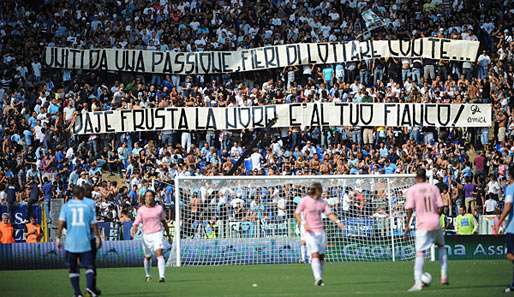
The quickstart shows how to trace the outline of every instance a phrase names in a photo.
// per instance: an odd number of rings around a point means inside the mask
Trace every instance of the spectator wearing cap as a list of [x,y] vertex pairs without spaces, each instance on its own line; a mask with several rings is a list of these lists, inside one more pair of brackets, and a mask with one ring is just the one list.
[[15,243],[14,236],[14,229],[11,223],[10,222],[10,215],[7,213],[3,213],[2,216],[2,221],[0,224],[0,244],[10,244]]
[[28,243],[36,243],[40,241],[41,237],[41,228],[39,224],[37,224],[35,217],[31,216],[29,219],[29,224],[28,222],[25,226],[26,236],[26,240],[24,240]]

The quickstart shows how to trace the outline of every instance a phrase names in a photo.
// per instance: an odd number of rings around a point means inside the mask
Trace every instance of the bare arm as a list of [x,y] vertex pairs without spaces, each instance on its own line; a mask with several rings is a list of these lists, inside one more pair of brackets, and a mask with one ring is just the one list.
[[344,229],[344,224],[338,219],[337,215],[333,214],[335,213],[330,213],[328,216],[329,219],[334,223],[341,229]]
[[412,218],[413,213],[413,209],[407,209],[407,216],[404,229],[404,235],[407,236],[409,231],[410,231],[410,222]]
[[167,224],[166,220],[161,220],[161,224],[162,224],[166,235],[168,239],[171,239],[171,234],[169,230],[168,224]]
[[498,233],[500,227],[509,214],[512,208],[512,203],[505,203],[505,205],[502,214],[501,214],[499,219],[495,226],[496,233]]

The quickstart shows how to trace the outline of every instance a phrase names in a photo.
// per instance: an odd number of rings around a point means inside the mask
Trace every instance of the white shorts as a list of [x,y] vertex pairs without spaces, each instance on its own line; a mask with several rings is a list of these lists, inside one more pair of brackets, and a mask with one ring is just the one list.
[[160,231],[158,232],[147,234],[143,234],[143,249],[145,257],[151,257],[156,250],[165,248],[164,247],[164,240],[163,233],[164,232]]
[[419,252],[424,251],[428,249],[433,245],[431,244],[435,244],[438,246],[444,246],[445,244],[443,231],[439,229],[440,230],[434,230],[430,231],[424,230],[416,230],[416,237],[415,244],[416,252]]
[[308,253],[310,254],[315,253],[324,254],[326,250],[326,235],[324,231],[322,231],[317,233],[311,232],[304,232],[304,235]]

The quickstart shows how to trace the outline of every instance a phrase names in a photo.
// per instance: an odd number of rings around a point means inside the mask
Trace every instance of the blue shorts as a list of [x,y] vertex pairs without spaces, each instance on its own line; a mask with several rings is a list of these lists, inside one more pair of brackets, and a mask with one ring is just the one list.
[[514,254],[514,234],[508,233],[506,233],[506,238],[507,254]]
[[87,269],[93,269],[93,255],[91,251],[80,253],[74,253],[66,251],[65,256],[66,262],[70,272],[77,272],[79,269],[79,265]]

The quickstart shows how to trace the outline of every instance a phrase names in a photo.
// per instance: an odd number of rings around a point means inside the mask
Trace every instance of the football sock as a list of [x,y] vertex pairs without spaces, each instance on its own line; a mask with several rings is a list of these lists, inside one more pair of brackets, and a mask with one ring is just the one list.
[[165,276],[165,261],[163,256],[158,256],[160,257],[157,257],[158,268],[159,272],[159,276],[160,278],[164,278]]
[[74,291],[75,295],[77,295],[81,294],[79,283],[80,275],[79,273],[70,273],[69,276],[72,287]]
[[311,266],[313,273],[314,278],[315,280],[319,280],[322,279],[321,264],[319,258],[312,258],[311,261]]
[[415,261],[414,274],[415,281],[415,285],[420,285],[422,284],[421,279],[421,277],[423,273],[424,258],[423,254],[421,255],[416,255]]
[[441,278],[447,278],[448,276],[448,265],[447,252],[445,247],[443,246],[444,247],[439,247],[439,260],[441,267]]
[[150,276],[151,263],[151,259],[147,259],[145,256],[144,260],[144,264],[145,276]]
[[94,290],[97,288],[94,288],[94,276],[95,274],[93,269],[88,269],[86,272],[86,285],[88,289]]

